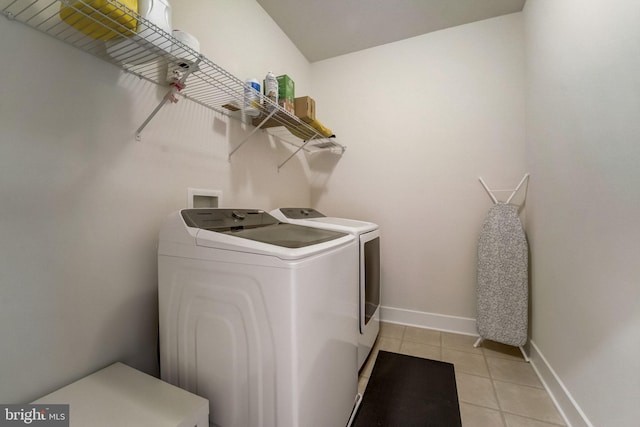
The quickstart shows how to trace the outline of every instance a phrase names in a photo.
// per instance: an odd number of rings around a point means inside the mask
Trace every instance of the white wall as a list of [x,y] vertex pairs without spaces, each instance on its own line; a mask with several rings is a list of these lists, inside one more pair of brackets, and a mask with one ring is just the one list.
[[640,143],[640,4],[634,0],[605,1],[551,0],[528,0],[524,11],[526,34],[527,74],[527,164],[532,176],[527,212],[527,219],[532,258],[532,338],[534,345],[558,377],[547,379],[566,389],[577,405],[578,411],[566,405],[566,413],[574,426],[623,427],[637,426],[640,418],[640,293],[638,253],[640,238]]
[[[0,403],[27,402],[117,360],[151,373],[157,373],[157,302],[156,241],[160,223],[171,212],[186,206],[187,187],[222,189],[224,205],[270,209],[283,204],[310,204],[308,169],[302,156],[295,158],[277,173],[277,166],[291,151],[258,133],[228,161],[228,152],[248,133],[237,123],[185,100],[162,110],[145,130],[139,143],[133,139],[134,132],[160,100],[165,91],[121,72],[115,67],[28,28],[0,17],[0,223]],[[286,71],[303,90],[309,86],[309,64],[255,1],[206,1],[172,0],[175,27],[196,34],[206,55],[242,78]],[[269,49],[258,48],[262,41],[268,41]],[[244,37],[249,30],[256,37]]]
[[466,318],[474,333],[476,252],[478,233],[491,201],[477,179],[481,176],[496,189],[514,188],[525,173],[524,146],[524,60],[522,14],[513,14],[440,31],[312,64],[312,92],[316,99],[318,118],[330,125],[348,149],[331,174],[314,183],[312,198],[318,210],[330,214],[372,221],[382,225],[382,302],[383,306]]

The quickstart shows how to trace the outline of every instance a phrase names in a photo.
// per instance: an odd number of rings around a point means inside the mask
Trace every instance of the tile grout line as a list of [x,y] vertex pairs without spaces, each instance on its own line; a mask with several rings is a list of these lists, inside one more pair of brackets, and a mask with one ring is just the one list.
[[[534,385],[528,383],[507,378],[494,378],[492,374],[490,379],[497,381],[510,384],[529,387],[531,388],[535,388],[544,390],[544,388],[541,384],[540,386]],[[490,359],[501,361],[501,362],[506,361],[516,363],[528,364],[528,362],[518,360],[514,360],[492,356],[485,356],[487,364]]]
[[507,427],[507,423],[504,412],[497,393],[493,376],[487,359],[488,359],[484,348],[481,348],[482,352],[483,359],[488,373],[490,382],[494,397],[498,406],[498,410],[503,424],[503,426]]
[[517,416],[517,417],[525,419],[539,423],[542,423],[547,424],[554,427],[567,427],[566,425],[562,424],[558,424],[554,422],[537,418],[508,411],[501,411],[501,413]]
[[515,385],[521,387],[525,387],[531,389],[540,390],[540,388],[526,384],[502,380],[493,378],[490,371],[489,372],[493,390],[497,401],[500,408],[500,412],[505,426],[507,426],[506,419],[504,415],[508,414],[527,419],[538,422],[544,423],[555,426],[562,427],[567,427],[550,421],[526,415],[505,410],[501,408],[500,402],[497,396],[497,392],[496,388],[495,383],[498,382]]

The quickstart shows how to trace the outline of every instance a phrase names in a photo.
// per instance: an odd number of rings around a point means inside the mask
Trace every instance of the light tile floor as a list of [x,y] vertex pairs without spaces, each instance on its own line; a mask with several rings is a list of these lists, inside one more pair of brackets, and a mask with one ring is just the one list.
[[454,367],[463,427],[554,427],[566,425],[531,366],[523,358],[518,348],[508,346],[484,340],[480,348],[474,348],[475,337],[455,334],[382,322],[380,333],[372,353],[360,372],[359,391],[363,394],[379,350],[383,350],[452,363]]

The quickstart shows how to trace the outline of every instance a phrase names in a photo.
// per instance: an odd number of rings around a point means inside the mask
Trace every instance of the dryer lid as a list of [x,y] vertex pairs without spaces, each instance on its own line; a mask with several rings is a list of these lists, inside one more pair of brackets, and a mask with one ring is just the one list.
[[271,212],[271,215],[284,222],[317,228],[358,235],[379,229],[378,225],[374,223],[358,220],[335,217],[328,217],[314,209],[310,208],[280,208]]

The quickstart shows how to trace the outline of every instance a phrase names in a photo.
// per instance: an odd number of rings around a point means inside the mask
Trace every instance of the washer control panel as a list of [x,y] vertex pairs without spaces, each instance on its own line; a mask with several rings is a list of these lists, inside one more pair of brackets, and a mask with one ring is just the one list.
[[280,208],[280,210],[284,215],[286,217],[292,219],[299,219],[320,218],[327,216],[314,209],[310,208]]
[[181,211],[184,220],[187,226],[197,228],[220,232],[236,229],[241,229],[261,227],[278,224],[278,220],[263,210],[253,209],[236,209],[206,208],[204,209],[186,209]]

